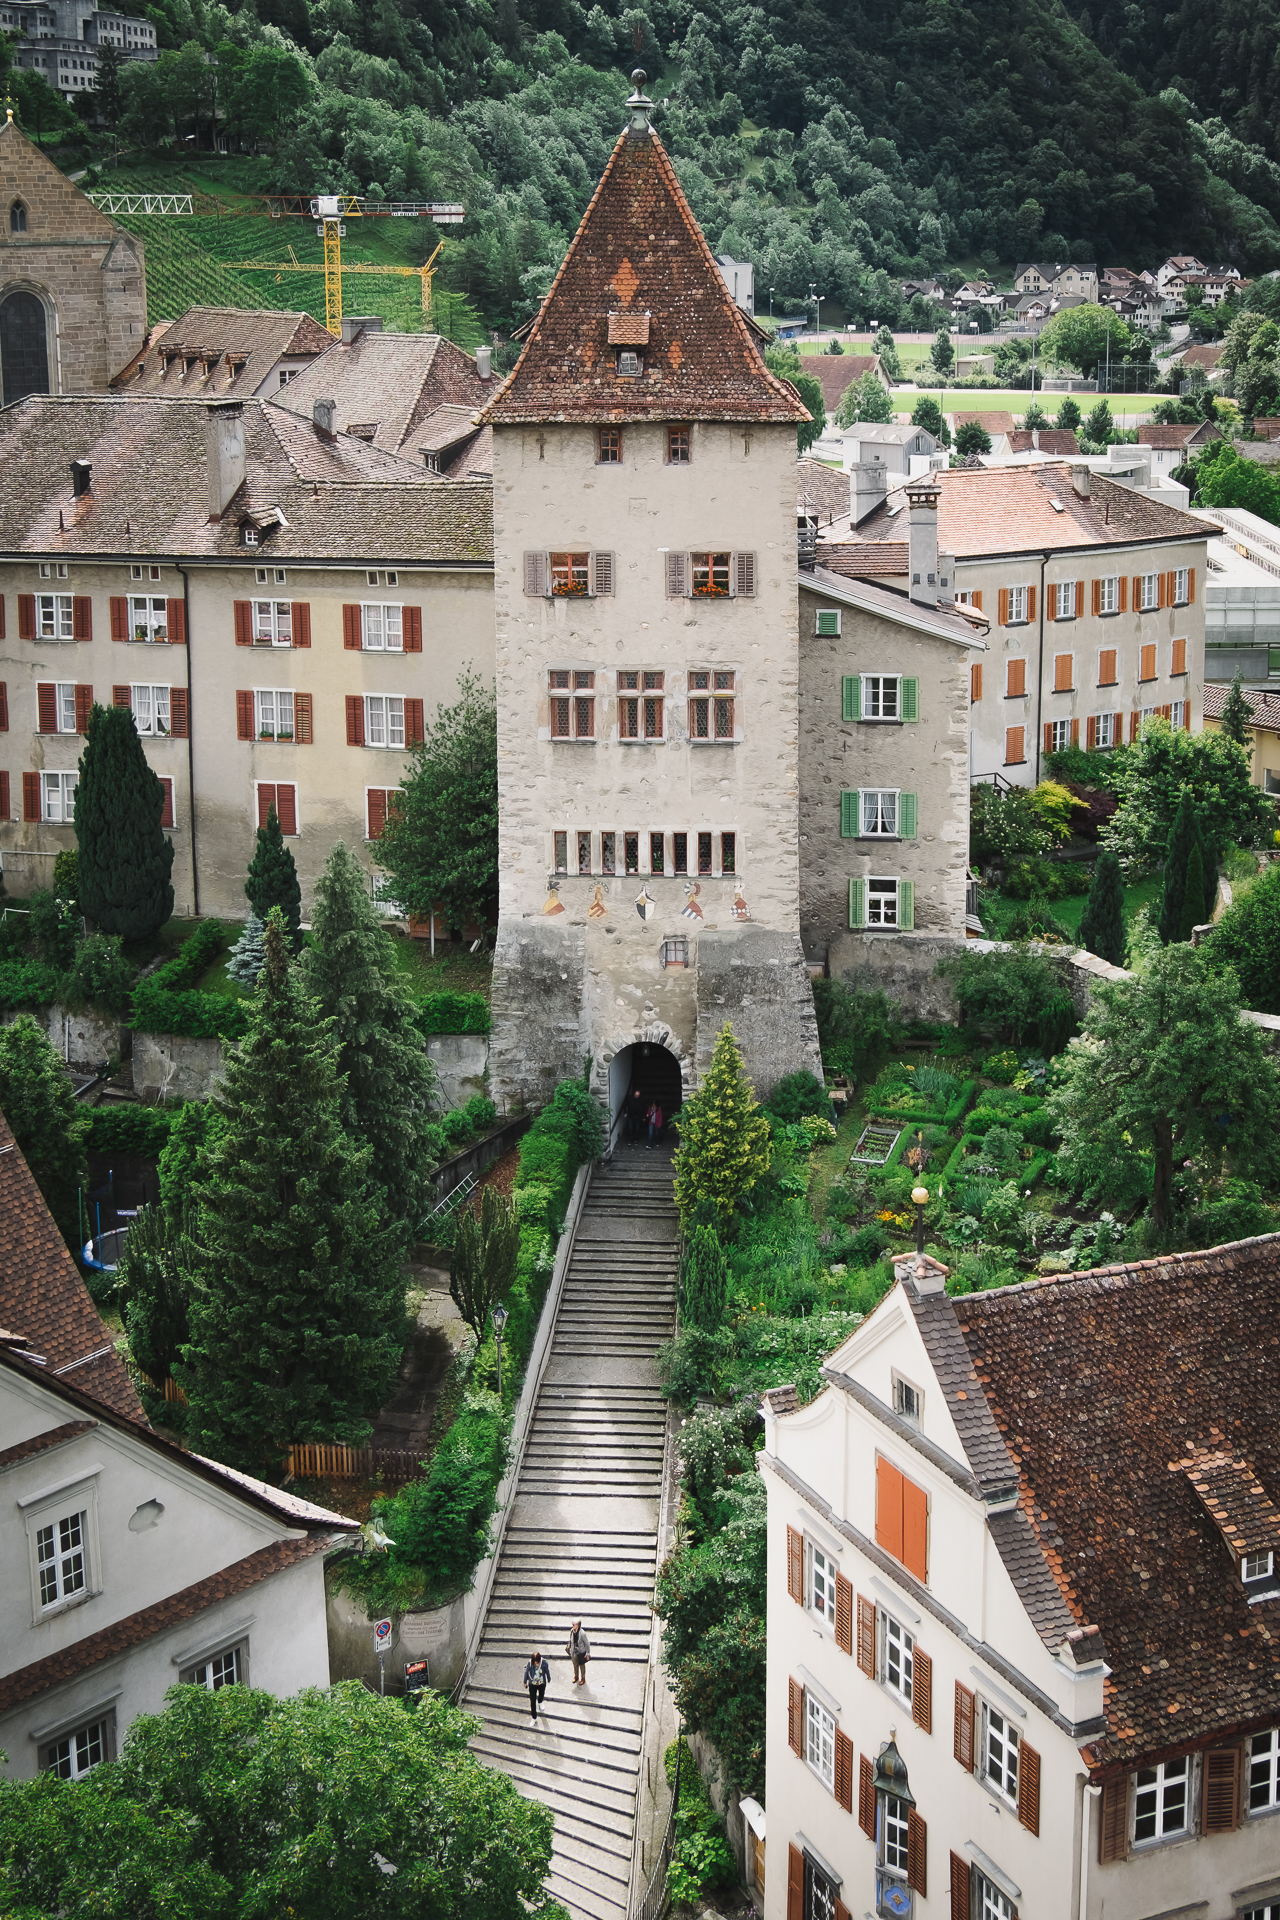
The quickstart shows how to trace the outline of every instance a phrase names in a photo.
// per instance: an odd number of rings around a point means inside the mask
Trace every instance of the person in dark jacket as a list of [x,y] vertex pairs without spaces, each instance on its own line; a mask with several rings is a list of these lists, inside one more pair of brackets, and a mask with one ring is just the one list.
[[586,1684],[586,1668],[591,1652],[588,1635],[580,1620],[572,1622],[565,1651],[572,1662],[574,1684]]
[[539,1651],[535,1651],[526,1666],[523,1677],[523,1683],[529,1693],[531,1721],[536,1723],[538,1718],[538,1709],[543,1700],[550,1677],[549,1665]]

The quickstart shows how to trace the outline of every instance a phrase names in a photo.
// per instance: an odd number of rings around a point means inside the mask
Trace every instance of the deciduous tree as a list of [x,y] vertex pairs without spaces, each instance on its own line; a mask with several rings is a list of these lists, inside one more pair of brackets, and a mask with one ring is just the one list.
[[75,799],[79,894],[83,912],[103,931],[133,941],[151,938],[172,915],[174,898],[170,877],[175,849],[161,827],[165,791],[148,762],[130,710],[125,707],[95,708],[91,710]]
[[1206,949],[1211,966],[1230,966],[1238,977],[1244,1006],[1260,1012],[1280,1015],[1280,867],[1271,866],[1237,899],[1216,924]]
[[465,1324],[472,1330],[478,1343],[483,1343],[491,1309],[513,1285],[519,1248],[519,1224],[514,1208],[490,1183],[483,1188],[479,1216],[468,1206],[458,1218],[457,1234],[451,1259],[450,1293]]
[[1193,734],[1171,728],[1161,717],[1145,724],[1136,743],[1127,749],[1116,776],[1121,805],[1101,829],[1101,839],[1116,852],[1129,877],[1140,877],[1158,864],[1184,792],[1194,793],[1197,816],[1209,847],[1216,851],[1231,842],[1249,847],[1270,834],[1276,821],[1272,804],[1251,782],[1248,758],[1238,745],[1220,732]]
[[849,385],[842,397],[836,413],[836,423],[842,427],[848,427],[860,422],[887,424],[894,420],[894,410],[890,395],[874,370],[870,369]]

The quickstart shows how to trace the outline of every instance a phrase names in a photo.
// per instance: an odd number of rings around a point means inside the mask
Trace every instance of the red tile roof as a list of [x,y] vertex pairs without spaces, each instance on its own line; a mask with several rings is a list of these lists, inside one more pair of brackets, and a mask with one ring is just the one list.
[[20,1335],[45,1360],[47,1373],[69,1383],[130,1420],[145,1423],[144,1413],[115,1348],[114,1337],[101,1319],[7,1123],[0,1114],[0,1323]]
[[853,578],[864,578],[904,575],[908,572],[909,550],[907,541],[854,542],[820,542],[818,554],[821,565],[830,572]]
[[98,1422],[91,1420],[79,1420],[65,1423],[0,1451],[0,1471],[47,1451],[55,1449],[96,1429]]
[[966,424],[975,423],[983,427],[986,432],[992,436],[1009,434],[1016,430],[1013,413],[1006,411],[988,411],[986,412],[957,412],[952,417],[956,429]]
[[880,363],[877,355],[852,355],[847,353],[837,356],[821,353],[802,357],[801,366],[804,373],[816,379],[822,388],[827,414],[833,416],[849,385],[868,372],[874,372]]
[[[477,418],[496,425],[542,422],[618,422],[673,419],[802,423],[810,418],[793,388],[767,372],[753,328],[733,301],[656,133],[629,129],[620,136],[581,224],[526,341],[517,368]],[[639,350],[643,369],[638,377],[619,377],[617,350],[609,347],[610,315],[649,315],[649,344]]]
[[1272,440],[1280,439],[1280,417],[1259,417],[1255,416],[1253,420],[1253,428],[1255,435]]
[[1210,1496],[1236,1525],[1242,1515],[1270,1539],[1280,1475],[1280,1233],[1228,1245],[958,1298],[949,1303],[991,1417],[1018,1473],[1020,1506],[1066,1607],[1078,1624],[1100,1627],[1112,1673],[1106,1685],[1107,1732],[1085,1752],[1095,1771],[1229,1737],[1237,1730],[1280,1720],[1280,1622],[1271,1606],[1251,1606]]
[[[1252,714],[1251,724],[1265,730],[1280,732],[1280,693],[1273,693],[1265,689],[1242,688],[1243,697],[1250,707]],[[1206,682],[1204,689],[1203,711],[1205,719],[1221,720],[1229,688],[1226,684]]]
[[1138,427],[1138,444],[1164,450],[1182,450],[1194,439],[1207,438],[1218,439],[1222,437],[1219,431],[1207,422],[1200,422],[1165,425],[1145,424]]
[[1008,435],[1010,452],[1024,452],[1034,450],[1060,457],[1078,455],[1079,449],[1075,433],[1071,430],[1041,428],[1037,430],[1018,429]]

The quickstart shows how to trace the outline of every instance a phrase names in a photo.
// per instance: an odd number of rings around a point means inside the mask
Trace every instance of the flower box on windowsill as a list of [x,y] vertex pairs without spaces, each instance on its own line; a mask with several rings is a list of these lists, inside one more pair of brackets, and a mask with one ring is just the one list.
[[275,740],[276,736],[274,730],[264,728],[259,731],[259,739],[263,741]]
[[292,729],[279,729],[274,737],[279,741],[293,742],[294,734]]
[[713,585],[703,586],[695,585],[692,590],[692,597],[730,597],[729,587],[722,587]]
[[552,585],[552,597],[590,597],[588,586],[578,586]]

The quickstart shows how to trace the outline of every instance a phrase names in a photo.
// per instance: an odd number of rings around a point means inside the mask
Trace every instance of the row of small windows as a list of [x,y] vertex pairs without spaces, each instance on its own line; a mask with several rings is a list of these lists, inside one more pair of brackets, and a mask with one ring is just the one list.
[[[1005,659],[1005,699],[1029,697],[1026,656],[1012,656]],[[1054,654],[1052,692],[1069,693],[1076,691],[1076,656],[1074,652]],[[1146,682],[1161,678],[1160,643],[1148,642],[1138,648],[1138,682]],[[1103,687],[1119,685],[1118,649],[1100,649],[1096,656],[1096,686]],[[1167,673],[1170,678],[1184,677],[1188,671],[1186,637],[1178,637],[1169,642]],[[976,703],[983,697],[984,679],[983,663],[975,662],[970,667],[971,702]]]
[[[1130,743],[1137,741],[1143,728],[1152,720],[1164,719],[1174,731],[1191,731],[1191,707],[1188,701],[1181,700],[1131,711],[1129,715],[1128,738]],[[1122,745],[1125,737],[1125,715],[1121,713],[1101,713],[1085,716],[1084,743],[1090,749],[1104,749]],[[1042,745],[1044,754],[1060,753],[1081,743],[1081,720],[1073,718],[1044,722]],[[1022,725],[1005,729],[1005,766],[1025,765],[1028,757],[1028,730]]]
[[[587,828],[554,830],[552,838],[554,874],[589,876],[734,876],[738,873],[736,832],[704,830],[687,831],[597,830]],[[686,918],[701,918],[700,910],[693,906],[685,909]]]
[[[1090,608],[1094,616],[1111,616],[1129,611],[1144,612],[1192,604],[1196,596],[1195,568],[1179,568],[1164,572],[1155,571],[1131,577],[1121,575],[1093,578],[1090,589]],[[1037,585],[1029,583],[999,588],[997,602],[997,625],[1002,626],[1028,624],[1037,620]],[[1046,618],[1053,623],[1082,618],[1085,610],[1085,581],[1054,583],[1047,588]],[[959,594],[960,603],[981,609],[981,593]]]
[[[550,669],[549,674],[550,737],[554,741],[596,742],[597,734],[597,695],[604,693],[607,676],[594,670]],[[616,690],[618,739],[622,742],[659,742],[666,737],[668,695],[665,672],[658,670],[618,670]],[[688,736],[691,742],[732,743],[735,738],[736,671],[728,669],[692,669],[688,675]]]
[[[526,552],[523,556],[523,590],[526,597],[553,599],[611,597],[615,592],[616,557],[612,552],[581,550]],[[699,550],[695,551],[668,551],[665,556],[665,583],[667,598],[730,599],[756,595],[756,556],[754,552]]]

